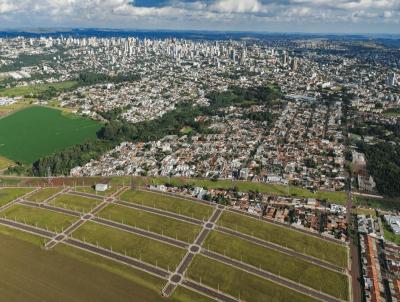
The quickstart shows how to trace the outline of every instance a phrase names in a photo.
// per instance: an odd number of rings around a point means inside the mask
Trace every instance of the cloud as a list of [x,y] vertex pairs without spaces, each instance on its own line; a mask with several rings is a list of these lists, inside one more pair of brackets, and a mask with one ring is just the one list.
[[75,24],[76,27],[89,24],[93,26],[106,27],[129,27],[133,28],[158,26],[183,27],[188,24],[194,27],[208,27],[216,25],[223,28],[242,28],[251,29],[254,23],[254,29],[265,28],[266,25],[284,22],[295,27],[302,24],[318,23],[322,25],[331,24],[333,29],[335,24],[342,24],[346,22],[350,24],[360,23],[371,24],[382,24],[399,26],[400,0],[257,0],[124,0],[0,0],[0,25],[2,20],[7,20],[8,24],[18,24],[25,20],[30,20],[32,25],[43,26],[49,25],[68,26]]

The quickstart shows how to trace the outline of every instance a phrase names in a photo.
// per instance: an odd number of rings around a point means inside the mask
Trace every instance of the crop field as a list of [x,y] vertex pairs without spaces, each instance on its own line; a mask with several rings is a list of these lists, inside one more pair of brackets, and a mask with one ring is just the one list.
[[78,196],[69,194],[62,194],[57,197],[49,202],[50,205],[54,205],[54,206],[68,209],[73,210],[77,212],[85,213],[89,212],[94,208],[100,203],[100,201],[95,199]]
[[167,269],[174,270],[187,251],[163,243],[127,232],[108,227],[91,222],[86,224],[73,233],[74,238],[84,239],[87,242],[94,244],[98,244],[103,247],[132,257],[136,259],[140,259],[145,262]]
[[32,191],[33,191],[33,189],[27,188],[0,188],[0,206],[2,206],[26,194]]
[[44,188],[39,190],[39,191],[32,194],[27,197],[27,200],[34,202],[40,203],[46,200],[52,196],[56,194],[62,190],[62,188],[56,188],[58,187],[54,188]]
[[347,267],[347,252],[345,247],[335,243],[319,239],[291,229],[263,221],[258,220],[241,215],[229,212],[224,212],[218,222],[219,225],[274,243],[294,250],[326,261],[342,267]]
[[39,227],[43,229],[48,229],[55,232],[60,232],[68,227],[77,220],[77,218],[70,216],[58,213],[44,209],[34,208],[29,207],[20,205],[16,205],[0,213],[0,216],[30,225]]
[[11,97],[22,96],[33,95],[41,93],[52,87],[59,91],[74,88],[77,84],[77,82],[73,81],[66,81],[64,82],[52,83],[46,84],[42,84],[26,86],[22,86],[3,89],[0,89],[0,96]]
[[104,218],[129,225],[160,234],[186,242],[190,241],[192,243],[202,228],[199,226],[162,216],[116,205],[108,205],[104,210],[100,212],[99,216]]
[[271,282],[229,266],[202,256],[197,255],[188,271],[188,277],[199,282],[201,278],[201,283],[213,288],[218,289],[244,301],[261,302],[269,301],[280,302],[294,301],[299,302],[308,302],[317,301],[307,296],[302,295],[285,287],[280,286]]
[[173,197],[161,194],[144,191],[134,191],[130,190],[125,192],[120,196],[121,200],[145,205],[180,214],[186,216],[196,218],[202,220],[207,220],[211,215],[214,209],[210,206],[201,204],[188,200]]
[[207,239],[205,243],[205,247],[220,254],[222,254],[234,259],[242,261],[256,267],[260,268],[291,280],[297,282],[339,298],[347,299],[348,283],[347,276],[321,267],[297,258],[269,249],[260,246],[239,238],[213,231]]
[[60,110],[43,107],[32,107],[22,110],[0,119],[0,155],[13,161],[18,161],[24,163],[32,163],[36,160],[57,151],[73,145],[85,142],[87,140],[92,140],[96,138],[96,132],[100,129],[100,124],[94,121],[75,116],[63,114]]

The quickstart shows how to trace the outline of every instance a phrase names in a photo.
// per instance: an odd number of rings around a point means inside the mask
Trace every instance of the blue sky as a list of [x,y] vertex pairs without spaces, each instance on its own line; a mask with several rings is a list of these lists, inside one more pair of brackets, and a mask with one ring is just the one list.
[[138,29],[179,29],[251,31],[274,32],[301,32],[360,33],[400,33],[400,0],[185,0],[51,0],[0,0],[0,28],[54,27],[88,27]]

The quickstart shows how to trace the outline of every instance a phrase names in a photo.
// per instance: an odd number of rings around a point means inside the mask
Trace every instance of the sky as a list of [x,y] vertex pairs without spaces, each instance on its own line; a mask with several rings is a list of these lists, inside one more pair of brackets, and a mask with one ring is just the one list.
[[284,32],[334,33],[400,33],[400,0],[185,0],[29,0],[0,0],[0,28],[5,29],[38,28],[103,28],[128,29],[208,30],[229,31]]

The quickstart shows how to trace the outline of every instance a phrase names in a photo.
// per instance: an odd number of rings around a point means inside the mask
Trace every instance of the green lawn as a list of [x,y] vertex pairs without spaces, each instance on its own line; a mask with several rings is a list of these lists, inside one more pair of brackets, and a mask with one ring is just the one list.
[[92,140],[96,139],[96,132],[100,129],[101,125],[97,122],[83,118],[69,115],[67,116],[58,110],[44,107],[30,107],[0,119],[0,155],[11,160],[26,163],[32,163],[36,160],[52,153],[70,146],[85,142],[87,140]]
[[367,197],[353,195],[353,200],[355,204],[364,207],[376,208],[394,210],[400,210],[400,199],[399,197],[395,198],[392,198],[386,197],[382,199],[379,199]]
[[33,189],[27,188],[0,188],[0,206],[2,206],[26,194],[32,191],[33,191]]
[[85,213],[89,212],[98,205],[101,201],[95,199],[79,196],[68,194],[61,194],[56,198],[50,201],[49,204],[58,207],[70,209],[78,212]]
[[[306,189],[298,187],[273,184],[262,183],[247,181],[215,180],[190,178],[190,179],[185,178],[151,177],[135,177],[135,181],[137,185],[153,184],[157,185],[169,183],[174,186],[181,186],[187,184],[212,189],[232,189],[236,187],[240,192],[256,191],[267,194],[285,196],[287,195],[305,198],[327,199],[329,201],[344,204],[347,200],[347,194],[344,192],[318,191],[314,193]],[[130,177],[117,177],[112,179],[112,182],[116,184],[123,184],[121,183],[129,184],[132,178]]]
[[[160,296],[162,285],[166,282],[152,276],[108,260],[82,251],[64,246],[56,247],[56,250],[46,251],[31,243],[0,234],[0,246],[8,248],[0,248],[0,283],[1,301],[14,302],[68,302],[89,301],[104,302],[117,301],[122,302],[139,301],[144,302],[167,301]],[[182,302],[185,300],[176,300]]]
[[98,244],[104,248],[111,249],[116,252],[127,255],[146,262],[167,269],[174,270],[184,256],[186,252],[184,249],[177,248],[154,240],[139,236],[134,234],[98,224],[89,221],[72,234],[74,238],[84,239],[93,244]]
[[221,216],[217,223],[220,225],[274,243],[314,257],[319,258],[342,267],[347,267],[347,254],[346,247],[335,243],[324,240],[284,227],[238,214],[225,211]]
[[50,231],[59,232],[68,227],[78,219],[75,217],[58,213],[44,209],[34,208],[20,205],[16,205],[0,213],[0,216],[20,222],[46,229],[48,228]]
[[110,205],[100,212],[99,216],[108,219],[133,226],[170,237],[187,242],[193,242],[200,231],[201,227],[170,218],[165,217],[141,211],[112,204]]
[[27,199],[30,201],[39,203],[44,201],[51,197],[52,196],[58,193],[63,189],[61,188],[57,188],[57,187],[55,188],[45,188],[41,189],[37,192],[29,196]]
[[105,191],[106,192],[100,192],[96,191],[93,187],[78,187],[74,188],[74,191],[79,192],[91,194],[101,196],[109,196],[116,192],[119,188],[120,187],[114,186]]
[[400,235],[395,235],[397,234],[393,233],[389,227],[386,222],[382,221],[383,222],[384,232],[384,236],[385,240],[391,241],[392,242],[400,246]]
[[260,267],[265,270],[294,281],[299,282],[305,285],[339,298],[347,299],[348,283],[345,275],[328,270],[321,267],[297,258],[269,249],[260,246],[239,238],[214,231],[207,237],[204,247],[237,260],[242,261],[256,267]]
[[196,218],[202,220],[207,220],[211,215],[213,211],[213,207],[201,204],[193,201],[176,198],[169,196],[161,194],[144,191],[137,191],[128,190],[122,194],[120,198],[123,200],[161,209],[180,214],[186,216]]
[[375,218],[376,216],[376,211],[374,209],[362,208],[355,208],[354,210],[353,208],[353,213],[357,214],[358,215],[370,215],[370,216]]
[[22,86],[3,89],[0,89],[0,96],[12,97],[19,96],[24,96],[32,94],[37,94],[42,93],[51,87],[53,87],[57,90],[61,91],[62,90],[70,89],[76,86],[78,82],[74,81],[67,81],[63,82],[43,84],[42,84],[26,86]]
[[300,302],[305,302],[318,301],[294,291],[290,289],[271,282],[264,279],[223,264],[200,255],[196,255],[187,273],[189,278],[216,289],[220,290],[244,301],[259,302],[271,301],[278,302],[289,302],[293,301]]

